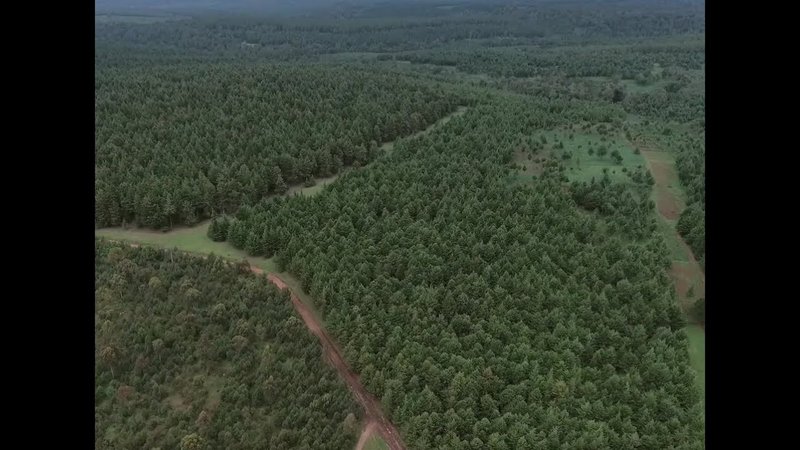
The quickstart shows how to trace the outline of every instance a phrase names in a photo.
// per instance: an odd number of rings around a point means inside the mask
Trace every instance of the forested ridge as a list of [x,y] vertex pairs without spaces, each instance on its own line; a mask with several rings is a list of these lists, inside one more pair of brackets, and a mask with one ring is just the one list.
[[344,384],[323,361],[319,344],[296,316],[286,293],[279,292],[265,279],[215,257],[204,259],[175,252],[142,247],[138,249],[97,239],[95,267],[96,311],[95,322],[96,448],[172,448],[177,449],[224,448],[231,449],[286,448],[353,449],[358,431],[356,415],[360,414]]
[[376,157],[379,144],[423,129],[457,108],[459,100],[436,86],[391,74],[312,66],[258,65],[148,65],[143,68],[108,68],[98,71],[96,83],[96,222],[101,227],[133,222],[152,228],[169,227],[175,224],[192,224],[216,214],[235,211],[240,205],[253,203],[270,194],[285,192],[288,186],[335,174],[345,166],[366,164]]
[[428,4],[407,5],[412,11],[402,14],[402,5],[391,4],[355,14],[338,14],[339,20],[331,21],[329,13],[304,19],[282,20],[268,16],[252,17],[233,15],[227,17],[198,15],[192,19],[143,24],[95,22],[95,43],[99,50],[114,52],[134,50],[158,54],[180,54],[246,56],[256,55],[280,59],[290,59],[342,52],[396,52],[434,48],[445,43],[486,40],[488,45],[523,43],[550,43],[568,40],[583,42],[609,38],[653,37],[704,32],[703,2],[685,2],[681,5],[661,5],[657,2],[627,0],[615,2],[594,2],[588,7],[583,1],[571,5],[558,2],[519,2],[515,5],[501,4],[473,4],[444,13]]
[[[600,105],[525,101],[506,100],[502,103],[482,105],[424,137],[396,144],[394,152],[364,170],[348,174],[316,198],[273,199],[240,211],[227,228],[229,242],[258,254],[276,254],[278,262],[301,279],[369,389],[381,397],[385,407],[404,432],[412,448],[702,448],[702,415],[688,360],[682,320],[665,270],[669,262],[662,237],[653,232],[633,241],[618,234],[605,232],[606,219],[580,213],[564,186],[558,165],[551,165],[533,186],[505,182],[514,139],[530,130],[565,125],[591,114]],[[626,194],[618,200],[633,211],[638,203]]]

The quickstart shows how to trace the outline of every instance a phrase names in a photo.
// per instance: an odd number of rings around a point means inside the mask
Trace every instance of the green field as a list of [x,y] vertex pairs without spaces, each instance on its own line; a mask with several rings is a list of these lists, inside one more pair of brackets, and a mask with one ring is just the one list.
[[213,254],[227,259],[238,261],[245,259],[253,266],[260,268],[266,272],[277,273],[295,293],[310,307],[317,317],[322,322],[321,317],[316,308],[313,300],[303,289],[300,281],[287,272],[281,272],[273,258],[268,258],[248,256],[246,252],[235,248],[227,242],[214,242],[207,235],[207,230],[210,222],[206,221],[194,227],[184,227],[165,232],[142,229],[125,229],[118,227],[95,230],[96,237],[103,237],[108,239],[153,246],[169,249],[177,248],[178,250],[201,255]]
[[692,367],[697,373],[697,382],[701,391],[701,395],[705,395],[705,334],[703,329],[697,325],[688,325],[686,331],[689,341],[689,350],[690,360]]
[[[635,154],[633,149],[624,139],[611,136],[605,136],[605,140],[601,140],[602,136],[598,134],[558,131],[548,131],[534,135],[537,140],[543,135],[547,141],[545,145],[545,153],[549,153],[552,157],[563,161],[566,167],[566,174],[570,181],[589,181],[593,178],[599,181],[604,175],[603,170],[607,169],[610,179],[615,182],[626,183],[632,182],[627,174],[623,172],[622,168],[631,169],[645,168],[645,159],[639,154]],[[611,151],[618,150],[622,158],[621,164],[617,164],[611,156]],[[597,150],[601,145],[607,147],[607,154],[601,157],[597,154]],[[571,159],[563,160],[561,156],[568,152],[572,154]],[[557,142],[563,143],[563,149],[554,148]],[[589,154],[589,148],[594,148],[594,154]]]
[[[165,232],[141,228],[128,228],[116,227],[96,229],[95,234],[99,237],[167,248],[177,248],[183,251],[201,254],[214,254],[225,258],[237,260],[247,259],[251,265],[258,267],[268,272],[278,272],[277,266],[272,259],[248,256],[245,251],[237,249],[227,242],[216,242],[207,237],[207,232],[210,221],[205,221],[193,227],[176,227],[172,230]],[[322,191],[324,187],[336,180],[341,174],[351,168],[347,168],[338,174],[330,177],[317,179],[315,186],[305,187],[299,185],[293,186],[287,191],[286,196],[300,195],[309,196],[315,195]]]
[[237,249],[226,242],[214,242],[206,235],[210,220],[194,227],[187,227],[177,228],[168,232],[164,232],[142,229],[124,229],[120,227],[108,228],[95,230],[95,235],[109,239],[156,246],[169,249],[174,248],[191,253],[204,254],[212,254],[229,259],[238,260],[247,259],[252,265],[269,272],[277,272],[278,268],[272,258],[252,257],[247,255],[245,251]]

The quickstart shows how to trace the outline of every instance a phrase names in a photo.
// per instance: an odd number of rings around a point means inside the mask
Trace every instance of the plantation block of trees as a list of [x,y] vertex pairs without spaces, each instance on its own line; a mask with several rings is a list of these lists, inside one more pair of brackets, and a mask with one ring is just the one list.
[[96,348],[95,385],[96,448],[237,448],[241,449],[286,448],[353,449],[359,429],[352,424],[359,411],[343,382],[323,360],[319,343],[295,314],[287,293],[280,292],[263,277],[258,277],[216,257],[205,259],[172,251],[144,247],[136,248],[96,239],[95,282],[95,344]]

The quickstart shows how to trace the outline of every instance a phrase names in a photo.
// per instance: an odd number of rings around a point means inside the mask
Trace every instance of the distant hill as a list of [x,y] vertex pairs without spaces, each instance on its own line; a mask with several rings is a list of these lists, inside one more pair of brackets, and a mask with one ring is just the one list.
[[[344,5],[354,3],[353,1],[325,0],[95,0],[95,6],[98,13],[154,14],[156,15],[181,13],[179,14],[196,13],[221,12],[233,13],[240,12],[255,12],[276,14],[303,13],[340,4]],[[368,3],[374,0],[356,0],[360,3]]]

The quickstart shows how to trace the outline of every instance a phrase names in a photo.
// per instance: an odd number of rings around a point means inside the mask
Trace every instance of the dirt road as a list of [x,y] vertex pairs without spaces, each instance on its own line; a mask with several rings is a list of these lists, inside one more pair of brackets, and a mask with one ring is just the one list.
[[[358,376],[349,366],[343,357],[340,349],[330,336],[310,309],[289,287],[279,276],[273,273],[267,273],[267,279],[281,289],[289,289],[293,305],[310,331],[318,337],[323,347],[323,353],[331,365],[335,368],[365,412],[365,421],[366,425],[361,435],[357,449],[361,449],[375,430],[379,433],[391,450],[402,450],[406,449],[399,432],[384,414],[377,399],[363,387]],[[265,270],[251,265],[249,270],[258,275],[263,275]],[[140,244],[109,239],[108,241],[127,244],[134,248],[138,248]],[[208,256],[185,252],[189,255],[204,257]]]
[[[398,431],[383,413],[378,400],[363,387],[357,374],[353,372],[342,356],[338,345],[334,342],[306,304],[303,303],[300,299],[279,276],[269,272],[266,277],[280,289],[289,289],[291,293],[291,300],[296,310],[300,315],[310,331],[317,336],[322,344],[325,356],[346,383],[359,404],[364,408],[368,429],[372,422],[391,450],[404,450],[405,446]],[[364,432],[361,439],[365,441],[370,433]]]
[[[668,239],[672,239],[678,243],[687,257],[687,261],[673,260],[669,274],[674,283],[680,305],[685,310],[693,304],[694,300],[705,297],[705,276],[691,249],[675,228],[675,223],[686,205],[683,201],[670,186],[680,183],[674,163],[668,158],[664,152],[656,150],[642,143],[634,143],[639,149],[655,181],[653,188],[656,199],[656,208],[658,212],[670,225],[672,236],[664,236]],[[688,298],[688,292],[691,287],[694,291],[693,298]]]

